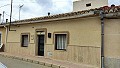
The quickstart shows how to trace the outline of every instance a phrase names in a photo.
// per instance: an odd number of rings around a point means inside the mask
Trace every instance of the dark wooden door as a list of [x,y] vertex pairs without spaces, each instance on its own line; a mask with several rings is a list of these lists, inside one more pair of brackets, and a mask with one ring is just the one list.
[[44,35],[38,35],[38,55],[40,56],[44,56]]

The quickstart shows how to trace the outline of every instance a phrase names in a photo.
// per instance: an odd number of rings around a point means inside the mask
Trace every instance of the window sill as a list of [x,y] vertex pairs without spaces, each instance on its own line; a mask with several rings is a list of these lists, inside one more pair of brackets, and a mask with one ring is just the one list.
[[20,46],[23,47],[29,47],[27,46]]
[[55,51],[67,51],[67,49],[55,49]]

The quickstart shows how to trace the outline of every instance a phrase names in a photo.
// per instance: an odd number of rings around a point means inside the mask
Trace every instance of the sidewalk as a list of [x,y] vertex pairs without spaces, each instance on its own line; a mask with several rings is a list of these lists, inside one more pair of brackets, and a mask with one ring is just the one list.
[[21,60],[29,62],[38,64],[47,66],[53,68],[97,68],[95,67],[94,67],[88,65],[82,64],[77,64],[65,61],[54,60],[45,58],[44,57],[32,56],[27,56],[15,55],[4,52],[0,52],[0,56],[2,56],[15,59]]

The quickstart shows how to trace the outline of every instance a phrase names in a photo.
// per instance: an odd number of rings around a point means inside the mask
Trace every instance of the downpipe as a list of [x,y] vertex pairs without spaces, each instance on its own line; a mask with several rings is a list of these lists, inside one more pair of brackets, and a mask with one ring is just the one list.
[[104,59],[104,13],[101,9],[100,13],[101,23],[101,68],[105,68]]

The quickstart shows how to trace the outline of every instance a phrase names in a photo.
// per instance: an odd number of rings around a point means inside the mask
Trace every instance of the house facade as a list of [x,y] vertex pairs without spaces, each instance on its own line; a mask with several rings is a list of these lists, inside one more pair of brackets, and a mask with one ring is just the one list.
[[33,20],[33,23],[30,23],[30,21],[26,22],[18,22],[18,24],[14,23],[16,24],[10,26],[10,30],[16,30],[14,31],[8,31],[7,42],[5,48],[5,52],[13,54],[37,56],[42,56],[46,58],[61,60],[73,62],[78,63],[82,63],[92,65],[96,67],[100,67],[101,57],[101,28],[100,21],[99,17],[95,17],[79,18],[80,17],[73,19],[65,19],[59,20],[45,21],[41,22],[37,21],[36,24]]
[[[79,17],[78,19],[64,20],[56,21],[44,22],[40,22],[33,24],[27,24],[16,26],[11,26],[11,29],[17,31],[9,31],[8,34],[7,42],[6,51],[13,54],[17,54],[39,56],[43,56],[47,58],[49,58],[69,61],[76,62],[82,62],[90,64],[98,65],[99,67],[100,61],[100,38],[101,38],[100,34],[101,30],[100,32],[99,18],[96,18],[94,21],[94,18],[81,19]],[[89,20],[92,20],[91,23],[87,23],[89,22]],[[25,41],[25,37],[27,37],[27,41]],[[93,58],[92,55],[94,55],[94,60],[91,58]],[[79,22],[80,20],[81,22],[81,23]],[[89,62],[87,61],[88,59],[89,61]],[[93,34],[95,33],[96,35]],[[86,19],[90,19],[88,20]],[[82,34],[81,32],[82,30]],[[91,38],[90,36],[91,34]],[[85,33],[87,34],[84,34]],[[25,42],[27,43],[24,43]]]
[[[61,60],[77,63],[79,63],[91,65],[100,68],[101,66],[102,59],[101,58],[102,46],[101,39],[102,39],[101,35],[102,30],[101,23],[101,19],[98,13],[100,9],[94,9],[86,11],[81,11],[68,13],[50,16],[48,16],[37,18],[23,20],[17,21],[12,22],[11,26],[7,25],[9,24],[1,25],[1,27],[2,39],[5,40],[6,37],[6,42],[4,41],[2,41],[5,45],[5,52],[13,54],[25,55],[36,56],[42,56],[46,58]],[[119,30],[120,16],[119,7],[114,7],[113,13],[112,10],[108,10],[108,12],[107,14],[107,10],[104,10],[104,18],[104,63],[107,68],[110,68],[112,64],[113,68],[114,67],[117,65],[119,65]],[[103,9],[107,8],[106,7],[103,7]],[[107,7],[109,8],[113,9],[111,7]]]
[[120,42],[119,44],[120,32],[120,6],[113,6],[113,5],[110,7],[106,6],[104,7],[82,11],[73,12],[47,16],[43,17],[34,18],[22,20],[14,21],[10,24],[9,23],[3,24],[0,25],[0,30],[2,42],[5,46],[4,51],[8,53],[15,54],[23,55],[36,56],[41,56],[46,58],[59,60],[77,63],[79,63],[91,65],[95,67],[101,68],[103,66],[106,68],[119,68],[120,63],[119,65],[120,56],[119,52],[120,48],[119,49]]

